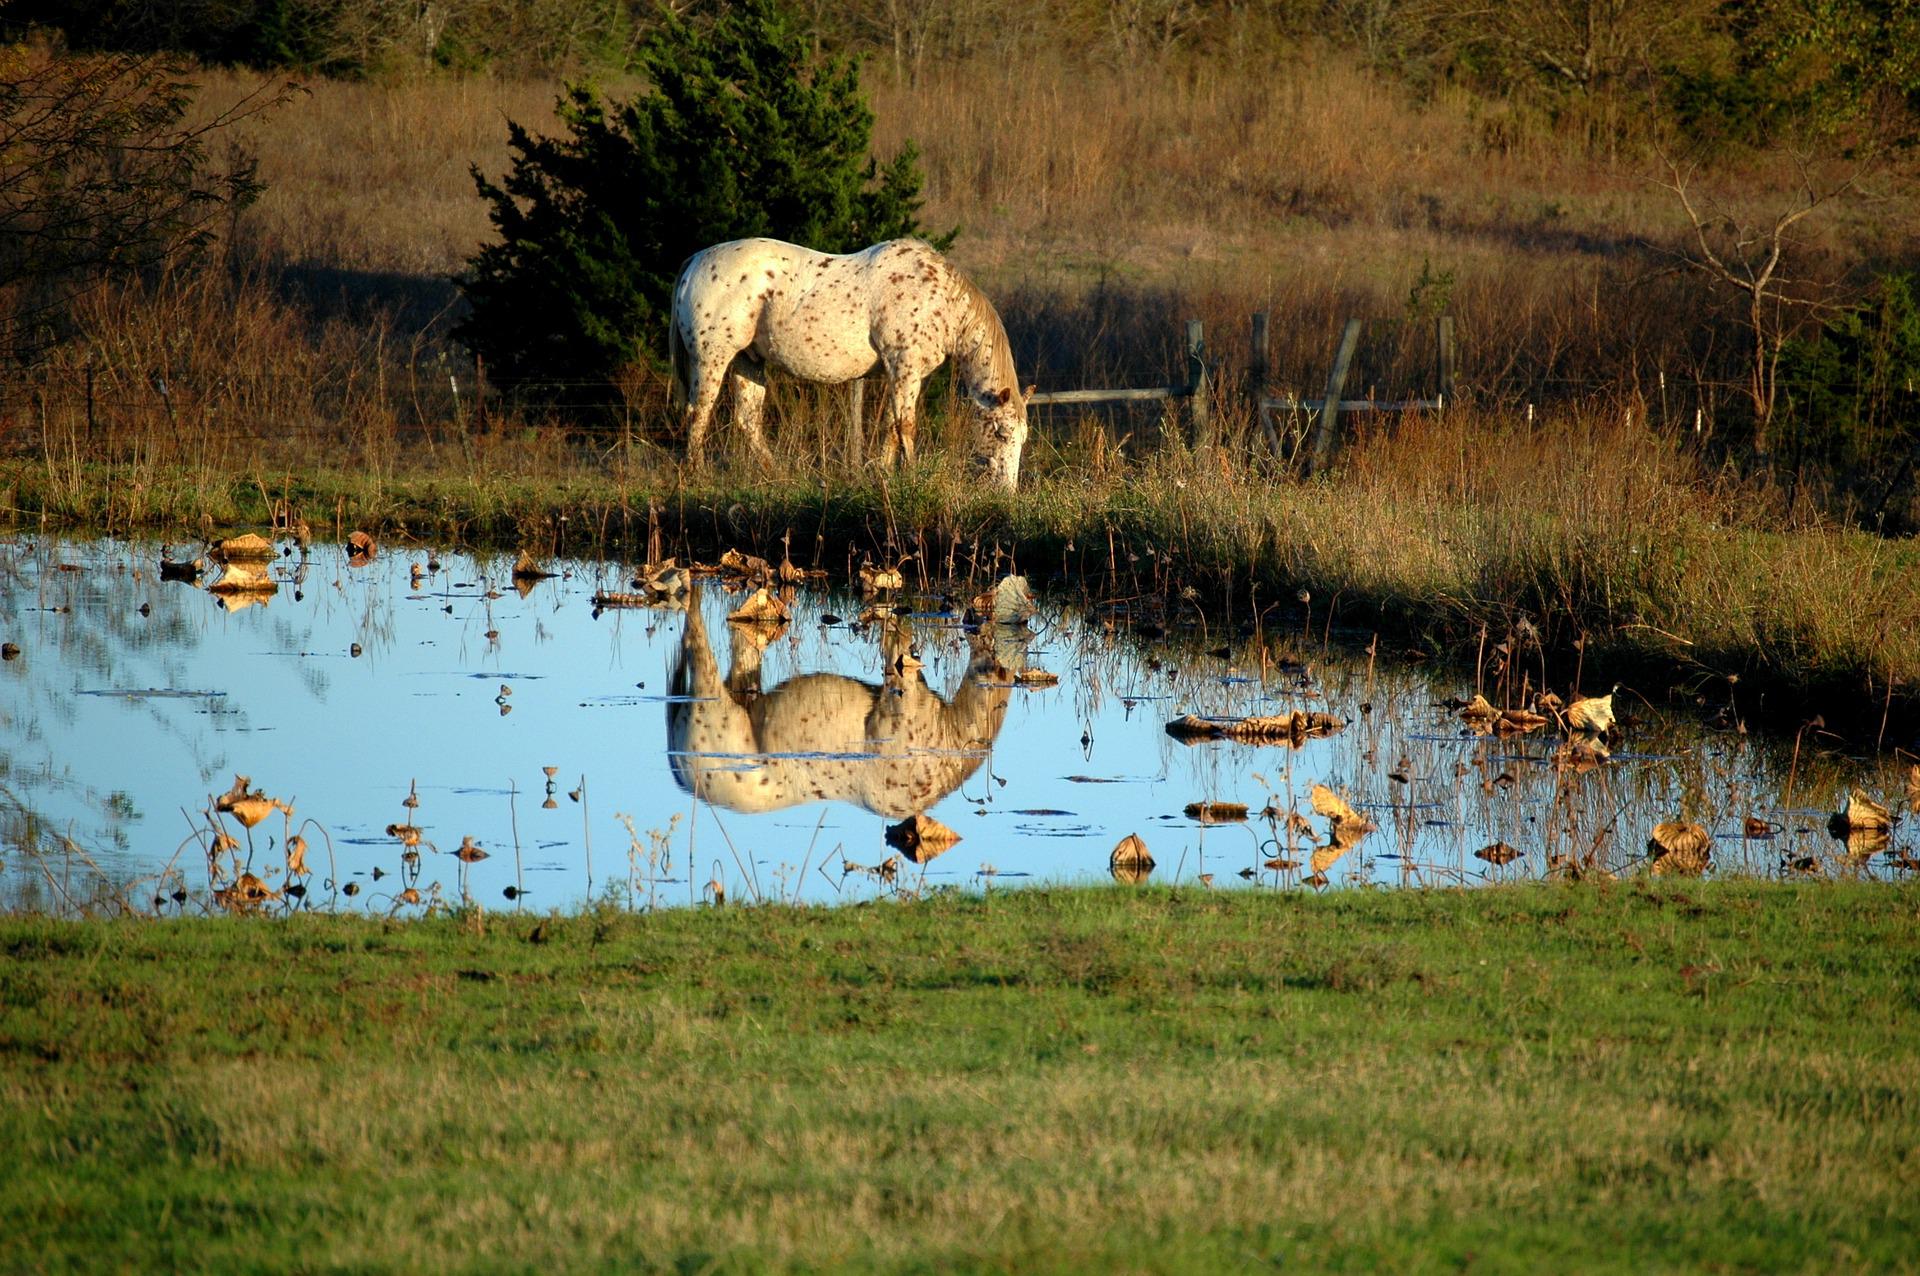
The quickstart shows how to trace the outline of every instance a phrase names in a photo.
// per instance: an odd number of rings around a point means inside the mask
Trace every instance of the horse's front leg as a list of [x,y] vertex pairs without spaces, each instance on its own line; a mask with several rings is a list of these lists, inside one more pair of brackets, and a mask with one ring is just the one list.
[[911,463],[915,456],[916,408],[922,381],[922,374],[907,372],[892,378],[890,382],[881,463],[892,464],[897,446],[902,463]]

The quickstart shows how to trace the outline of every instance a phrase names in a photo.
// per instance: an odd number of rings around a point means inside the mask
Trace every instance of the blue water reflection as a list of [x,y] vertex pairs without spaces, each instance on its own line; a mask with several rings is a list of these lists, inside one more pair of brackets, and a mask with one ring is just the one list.
[[[1262,662],[1254,639],[1236,639],[1227,658],[1139,642],[1112,613],[1044,604],[1028,623],[971,629],[930,597],[898,617],[825,625],[822,614],[861,615],[861,600],[803,589],[779,632],[727,623],[741,597],[710,581],[675,608],[595,610],[596,590],[629,591],[629,571],[601,562],[549,562],[552,577],[515,583],[511,559],[390,547],[362,566],[330,546],[274,559],[272,596],[222,599],[195,585],[159,579],[159,544],[14,538],[0,543],[0,637],[20,650],[0,667],[0,889],[7,901],[52,906],[92,868],[140,899],[178,887],[200,908],[210,893],[207,847],[215,823],[241,843],[236,857],[274,891],[287,885],[285,838],[306,838],[307,904],[380,911],[470,899],[486,907],[572,908],[608,896],[629,904],[680,904],[710,896],[841,901],[893,891],[1107,878],[1114,843],[1137,832],[1158,862],[1152,879],[1297,887],[1330,839],[1309,798],[1315,784],[1334,788],[1379,827],[1326,866],[1325,883],[1449,883],[1544,871],[1560,855],[1632,872],[1654,823],[1685,817],[1714,833],[1718,869],[1769,873],[1797,857],[1836,862],[1822,817],[1853,783],[1887,795],[1895,779],[1880,765],[1804,754],[1796,761],[1795,811],[1782,812],[1781,751],[1643,707],[1621,755],[1591,770],[1556,765],[1554,737],[1475,737],[1435,702],[1463,688],[1430,684],[1421,671],[1265,642],[1302,663]],[[1346,729],[1293,744],[1180,743],[1164,727],[1182,713],[1236,717],[1298,710],[1336,714]],[[961,841],[924,865],[889,861],[886,826],[922,812],[958,831]],[[294,808],[246,830],[207,811],[238,775]],[[1194,801],[1238,803],[1276,818],[1205,825],[1182,813]],[[1472,854],[1500,841],[1525,857],[1502,868]],[[1749,814],[1778,823],[1779,835],[1757,840],[1741,832]],[[466,838],[487,853],[469,864],[452,853]],[[1057,686],[1025,683],[1025,670],[1057,673]],[[417,848],[387,830],[418,827]]]

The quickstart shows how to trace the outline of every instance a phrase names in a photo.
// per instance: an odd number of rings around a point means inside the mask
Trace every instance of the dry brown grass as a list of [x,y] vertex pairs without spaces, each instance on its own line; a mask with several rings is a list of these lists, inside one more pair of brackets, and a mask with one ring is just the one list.
[[[1583,137],[1563,137],[1520,109],[1446,90],[1427,100],[1341,56],[1241,65],[1198,57],[1125,68],[983,60],[933,68],[909,86],[869,68],[879,153],[917,142],[927,178],[926,226],[963,228],[954,255],[1000,299],[1021,364],[1045,387],[1156,382],[1178,367],[1180,321],[1203,318],[1225,375],[1243,362],[1247,315],[1261,309],[1274,315],[1272,365],[1280,387],[1317,395],[1343,318],[1369,322],[1352,389],[1397,398],[1431,392],[1430,314],[1445,310],[1459,322],[1463,390],[1508,405],[1586,397],[1629,398],[1686,424],[1735,400],[1731,341],[1715,300],[1666,255],[1684,224],[1650,157],[1594,159]],[[404,329],[430,328],[457,300],[446,279],[490,233],[468,166],[496,175],[506,166],[506,120],[550,129],[555,83],[420,77],[370,83],[315,82],[309,95],[244,131],[270,189],[239,221],[239,243],[251,259],[285,270],[309,303],[388,306]],[[1875,213],[1835,228],[1886,245],[1912,240],[1909,228]],[[240,72],[208,73],[208,102],[235,97],[254,81]],[[1718,174],[1736,190],[1765,181],[1762,174]]]

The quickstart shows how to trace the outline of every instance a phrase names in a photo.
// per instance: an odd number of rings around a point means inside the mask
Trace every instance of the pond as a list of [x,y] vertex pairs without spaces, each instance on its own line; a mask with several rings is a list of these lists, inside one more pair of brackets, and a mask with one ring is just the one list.
[[[792,590],[785,626],[729,623],[748,593],[715,577],[650,607],[596,607],[596,595],[633,595],[632,569],[593,561],[548,561],[546,577],[514,578],[515,559],[389,545],[367,556],[282,542],[254,570],[273,590],[214,594],[215,564],[196,581],[163,578],[161,544],[16,536],[0,542],[0,902],[11,908],[326,908],[411,913],[443,903],[547,911],[607,900],[637,907],[781,899],[821,902],[1116,878],[1267,890],[1463,884],[1554,874],[1697,869],[1724,874],[1899,874],[1909,865],[1905,759],[1844,757],[1817,729],[1779,740],[1749,736],[1720,702],[1669,709],[1620,690],[1615,732],[1575,749],[1559,713],[1522,735],[1477,729],[1457,708],[1481,689],[1497,704],[1519,694],[1526,653],[1515,653],[1514,685],[1482,686],[1360,644],[1329,646],[1299,618],[1257,634],[1223,633],[1178,604],[1162,615],[1148,600],[1040,600],[1030,611],[1012,585],[978,601],[1000,611],[967,623],[968,588],[901,593],[892,607],[821,587]],[[1215,724],[1273,718],[1246,739],[1176,737],[1167,727],[1188,714]],[[1892,829],[1867,835],[1865,798],[1890,808]],[[1133,835],[1153,865],[1115,863],[1116,846]],[[1851,840],[1828,826],[1855,789]],[[925,815],[924,841],[888,829]]]

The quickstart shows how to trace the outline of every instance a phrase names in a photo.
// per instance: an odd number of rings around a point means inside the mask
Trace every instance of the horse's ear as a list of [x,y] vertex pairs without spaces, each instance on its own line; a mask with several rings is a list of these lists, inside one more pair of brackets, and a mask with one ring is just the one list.
[[997,394],[998,401],[1001,405],[1005,405],[1011,400],[1012,392],[1012,387],[1002,387]]

